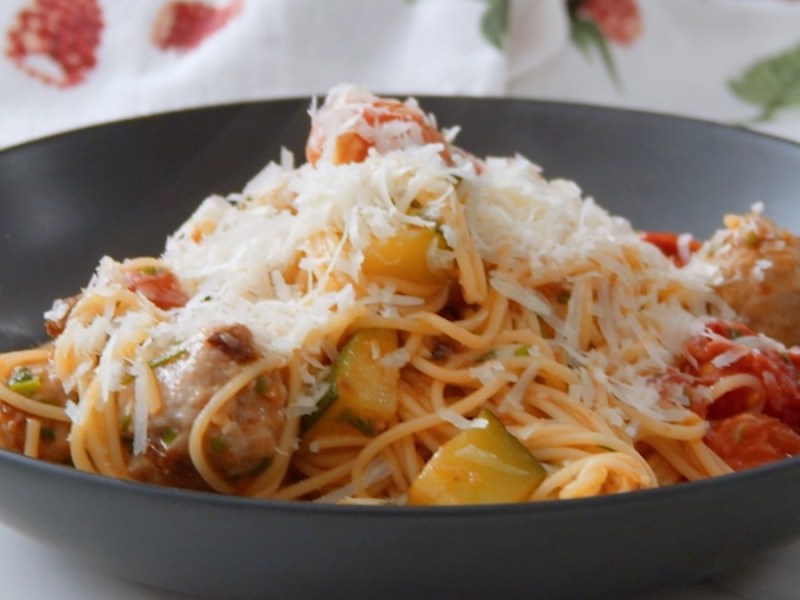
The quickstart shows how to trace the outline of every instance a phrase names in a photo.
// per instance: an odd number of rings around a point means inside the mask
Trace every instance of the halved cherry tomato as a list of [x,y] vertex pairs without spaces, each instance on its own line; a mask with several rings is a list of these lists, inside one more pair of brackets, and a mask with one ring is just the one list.
[[169,269],[159,268],[151,270],[138,270],[126,272],[125,281],[129,290],[140,293],[157,306],[163,310],[184,306],[188,300],[188,296],[182,289],[176,277]]

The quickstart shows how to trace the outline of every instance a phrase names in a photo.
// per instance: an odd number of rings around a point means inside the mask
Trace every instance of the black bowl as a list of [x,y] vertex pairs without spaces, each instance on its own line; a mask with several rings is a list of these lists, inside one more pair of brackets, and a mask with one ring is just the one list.
[[[612,598],[703,578],[800,534],[800,458],[703,482],[601,498],[523,505],[437,509],[336,506],[248,500],[116,481],[0,452],[0,517],[6,524],[123,577],[196,596],[243,597],[449,597]],[[31,346],[43,339],[41,316],[54,298],[72,294],[86,283],[102,253],[118,258],[161,252],[165,239],[207,194],[236,191],[285,145],[300,157],[308,125],[306,100],[286,100],[202,109],[117,123],[48,139],[0,152],[0,351]],[[800,231],[800,146],[732,128],[686,119],[582,106],[514,100],[422,98],[422,107],[437,114],[442,125],[463,125],[460,145],[480,155],[520,152],[539,162],[548,176],[574,179],[603,206],[632,220],[636,227],[708,234],[726,212],[743,212],[757,200],[767,204],[767,214],[785,226]]]

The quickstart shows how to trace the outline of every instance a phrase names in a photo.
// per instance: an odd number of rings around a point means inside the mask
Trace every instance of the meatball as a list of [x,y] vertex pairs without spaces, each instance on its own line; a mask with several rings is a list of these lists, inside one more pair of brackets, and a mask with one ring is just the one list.
[[[147,448],[142,454],[130,456],[128,468],[135,479],[171,486],[203,489],[207,486],[193,465],[189,452],[189,438],[192,425],[213,394],[261,356],[249,329],[241,325],[231,325],[199,333],[180,347],[176,355],[154,369],[162,400],[162,410],[149,417]],[[243,481],[264,469],[275,455],[278,438],[283,426],[287,391],[278,373],[265,373],[243,388],[215,414],[203,441],[206,458],[220,477],[232,483]]]
[[762,215],[752,213],[742,216],[727,216],[724,221],[727,228],[716,233],[703,247],[695,257],[695,261],[712,265],[717,271],[716,291],[740,316],[749,327],[791,346],[800,344],[800,244],[800,240]]

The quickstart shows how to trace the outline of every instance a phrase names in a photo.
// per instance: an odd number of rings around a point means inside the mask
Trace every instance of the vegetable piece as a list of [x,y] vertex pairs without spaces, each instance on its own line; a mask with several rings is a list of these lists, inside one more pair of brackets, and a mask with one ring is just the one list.
[[368,276],[385,276],[398,278],[419,283],[435,283],[442,280],[442,274],[440,270],[432,269],[429,265],[427,257],[428,250],[433,243],[443,243],[441,236],[433,229],[418,227],[411,227],[395,235],[377,240],[365,249],[362,270]]
[[8,386],[10,390],[27,397],[33,396],[41,387],[41,379],[27,367],[16,367],[11,374],[8,381]]
[[182,288],[174,273],[167,269],[146,266],[138,270],[126,272],[125,277],[126,286],[130,290],[141,294],[158,307],[165,310],[184,306],[189,298]]
[[148,361],[149,366],[154,369],[173,362],[185,356],[187,353],[186,349],[180,346],[174,346],[152,360]]
[[394,417],[397,409],[397,392],[399,377],[399,368],[381,364],[380,359],[398,348],[397,334],[394,330],[382,329],[364,329],[352,336],[343,347],[333,366],[331,387],[319,402],[317,411],[303,419],[302,426],[305,431],[304,441],[309,442],[327,435],[360,433],[372,436]]
[[546,474],[544,468],[524,445],[506,429],[499,419],[488,410],[483,409],[478,417],[487,421],[486,427],[466,429],[440,447],[411,485],[408,494],[408,503],[412,505],[460,505],[522,502],[526,501],[543,480]]
[[167,448],[173,443],[178,436],[178,434],[175,430],[170,427],[167,427],[161,431],[160,435],[160,439],[164,447]]

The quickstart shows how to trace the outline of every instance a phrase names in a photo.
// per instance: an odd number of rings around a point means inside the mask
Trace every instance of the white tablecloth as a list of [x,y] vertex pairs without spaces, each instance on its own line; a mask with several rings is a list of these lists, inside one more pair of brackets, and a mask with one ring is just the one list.
[[[32,600],[176,600],[186,598],[181,595],[163,591],[96,572],[87,564],[66,556],[3,526],[0,526],[0,572],[2,576],[2,598]],[[792,544],[767,553],[746,564],[711,579],[681,588],[658,591],[639,596],[635,600],[797,600],[800,596],[800,577],[797,572],[800,565],[800,539]]]

